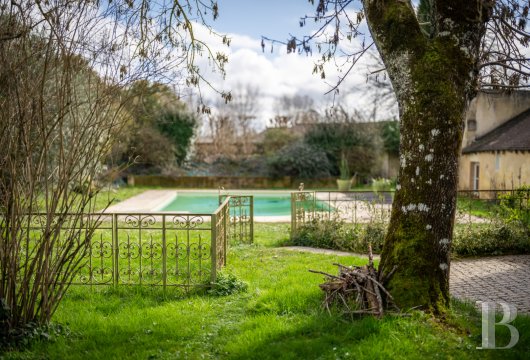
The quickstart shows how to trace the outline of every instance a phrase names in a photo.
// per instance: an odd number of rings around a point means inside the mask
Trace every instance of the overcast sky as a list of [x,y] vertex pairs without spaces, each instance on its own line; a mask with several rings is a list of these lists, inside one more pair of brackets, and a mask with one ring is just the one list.
[[[311,96],[320,111],[333,104],[333,95],[324,95],[339,78],[335,66],[330,65],[327,70],[325,82],[312,72],[318,53],[311,56],[287,53],[286,45],[275,44],[273,53],[269,42],[263,53],[260,44],[262,36],[285,41],[292,35],[301,37],[316,28],[312,23],[302,28],[298,25],[301,16],[314,14],[314,7],[306,0],[269,0],[265,1],[233,0],[219,0],[219,18],[211,23],[212,28],[219,33],[226,34],[232,39],[229,48],[223,47],[219,40],[209,34],[205,28],[197,27],[198,34],[208,40],[214,50],[222,50],[228,55],[229,61],[226,67],[227,73],[226,79],[222,80],[219,75],[208,70],[206,61],[202,61],[203,74],[217,89],[228,90],[235,88],[240,84],[258,87],[261,93],[261,111],[258,117],[258,126],[264,126],[268,120],[278,113],[275,99],[284,95],[290,96],[298,94]],[[340,87],[340,97],[335,99],[335,103],[339,103],[350,110],[356,109],[368,111],[373,107],[366,92],[366,76],[368,69],[372,71],[377,69],[370,58],[366,57],[347,78]],[[219,100],[219,96],[206,87],[201,87],[204,97],[212,103]],[[393,116],[385,109],[379,109],[378,118]]]

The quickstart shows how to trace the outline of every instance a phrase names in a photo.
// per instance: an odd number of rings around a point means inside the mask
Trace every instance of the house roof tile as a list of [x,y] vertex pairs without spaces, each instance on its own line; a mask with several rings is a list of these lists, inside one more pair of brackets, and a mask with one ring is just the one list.
[[530,151],[530,109],[529,109],[511,119],[489,132],[478,138],[472,143],[461,151],[463,154],[470,153],[496,151]]

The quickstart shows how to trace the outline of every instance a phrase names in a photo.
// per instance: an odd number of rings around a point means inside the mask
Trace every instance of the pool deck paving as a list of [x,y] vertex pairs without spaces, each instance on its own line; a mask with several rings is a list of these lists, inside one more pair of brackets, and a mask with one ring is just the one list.
[[[477,301],[488,302],[503,302],[514,305],[518,313],[530,315],[530,255],[508,255],[501,256],[460,259],[454,260],[451,265],[450,276],[450,293],[456,298],[473,303]],[[365,255],[333,250],[302,247],[283,247],[287,250],[316,253],[339,256],[356,256],[367,257]]]
[[157,212],[172,201],[176,197],[177,191],[175,190],[148,190],[138,195],[134,196],[106,209],[105,213],[123,213],[127,212],[132,213]]

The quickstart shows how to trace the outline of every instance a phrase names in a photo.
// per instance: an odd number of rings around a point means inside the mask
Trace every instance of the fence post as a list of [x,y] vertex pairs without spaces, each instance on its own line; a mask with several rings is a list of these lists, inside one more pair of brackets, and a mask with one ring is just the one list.
[[252,194],[250,197],[250,243],[253,244],[254,234],[254,197]]
[[228,229],[227,227],[229,222],[230,216],[230,211],[229,202],[228,202],[224,210],[221,211],[223,215],[223,266],[226,266],[227,262],[227,254],[228,240],[227,233]]
[[212,285],[216,282],[217,260],[217,217],[215,213],[210,216],[211,220],[211,277],[210,281]]
[[291,240],[293,237],[295,232],[296,224],[296,208],[295,199],[296,193],[291,193]]
[[119,267],[118,263],[119,257],[119,252],[118,229],[118,216],[115,212],[112,215],[112,244],[114,258],[113,259],[113,285],[116,286],[118,285],[119,277]]
[[[330,219],[331,219],[331,192],[328,191],[328,207],[327,218]],[[354,196],[355,198],[355,195]]]
[[163,284],[163,288],[164,292],[166,291],[167,283],[167,259],[166,238],[166,215],[162,215],[162,270]]
[[315,218],[317,210],[317,205],[316,192],[313,192],[312,195],[313,195],[312,208],[310,220],[316,219]]

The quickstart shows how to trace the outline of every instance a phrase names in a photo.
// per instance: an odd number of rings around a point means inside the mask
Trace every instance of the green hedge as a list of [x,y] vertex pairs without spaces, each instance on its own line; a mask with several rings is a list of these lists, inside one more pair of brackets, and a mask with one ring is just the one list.
[[[305,246],[363,253],[367,253],[368,243],[371,242],[374,253],[380,253],[383,245],[386,225],[382,223],[373,223],[352,225],[340,220],[315,220],[300,227],[289,241],[289,245]],[[530,253],[530,238],[525,228],[513,223],[501,221],[497,223],[479,224],[457,224],[454,233],[452,247],[452,255],[467,256],[513,254],[523,254]]]
[[350,225],[341,220],[314,220],[302,226],[297,230],[289,242],[290,245],[301,246],[305,246],[355,252],[362,253],[366,253],[368,249],[368,243],[372,244],[373,253],[378,253],[382,250],[383,241],[386,229],[386,225],[382,223],[375,223]]
[[500,222],[499,223],[464,225],[457,224],[454,233],[452,248],[453,253],[462,256],[492,255],[511,254],[523,254],[530,253],[530,239],[524,228],[516,224]]

